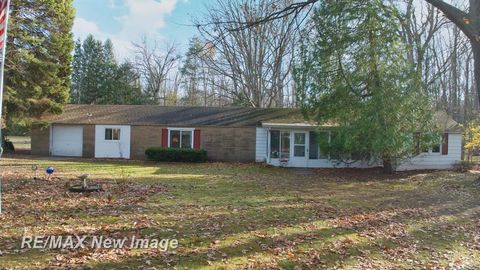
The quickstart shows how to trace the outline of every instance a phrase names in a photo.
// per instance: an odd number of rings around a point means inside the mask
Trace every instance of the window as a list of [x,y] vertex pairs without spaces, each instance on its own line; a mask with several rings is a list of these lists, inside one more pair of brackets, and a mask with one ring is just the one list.
[[280,136],[281,146],[280,158],[283,159],[288,159],[290,156],[290,132],[281,132]]
[[294,135],[294,156],[297,157],[305,157],[306,147],[306,137],[305,133],[299,133],[295,132]]
[[121,130],[118,128],[106,128],[105,131],[105,140],[108,141],[119,141],[120,139],[120,134]]
[[290,156],[290,132],[280,131],[276,130],[272,130],[270,133],[270,157],[273,158],[288,159]]
[[271,134],[270,149],[270,157],[273,158],[279,158],[280,154],[280,131],[274,130],[272,130],[270,134]]
[[170,130],[169,133],[169,147],[172,148],[192,148],[193,142],[192,143],[193,137],[193,131],[191,130]]
[[432,146],[432,153],[440,153],[441,146],[440,144],[436,144]]
[[434,136],[434,137],[432,141],[434,142],[431,146],[431,153],[440,153],[442,148],[443,137],[439,135]]
[[330,136],[329,132],[322,132],[316,133],[318,132],[311,131],[309,134],[309,159],[328,159],[329,157],[328,153],[325,152],[327,151],[322,151],[320,146],[327,146],[329,143]]
[[342,160],[342,157],[346,155],[346,154],[341,152],[340,149],[342,149],[341,146],[345,144],[344,143],[339,133],[334,131],[333,130],[330,134],[330,144],[333,145],[333,150],[332,148],[329,154],[331,160]]
[[[414,144],[416,148],[415,154],[426,153],[440,153],[442,149],[442,147],[440,141],[441,140],[439,136],[436,136],[424,138],[423,137],[424,141],[422,141],[422,134],[418,132],[414,134]],[[430,141],[432,143],[427,143]]]

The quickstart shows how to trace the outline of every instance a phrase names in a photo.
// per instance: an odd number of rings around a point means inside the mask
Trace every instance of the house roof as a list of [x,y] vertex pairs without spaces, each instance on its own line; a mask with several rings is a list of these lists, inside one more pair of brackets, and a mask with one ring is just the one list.
[[449,132],[455,133],[459,133],[463,132],[463,128],[462,125],[457,122],[449,115],[444,111],[437,111],[434,116],[434,120],[437,124],[439,129]]
[[251,108],[229,107],[176,107],[149,105],[66,105],[62,114],[58,115],[49,115],[42,117],[42,121],[59,124],[83,124],[128,125],[163,125],[183,127],[208,126],[217,126],[240,127],[256,126],[263,122],[301,123],[305,123],[302,115],[300,109],[280,108]]
[[[272,127],[279,126],[302,127],[309,127],[316,126],[315,123],[305,121],[300,109],[284,108],[253,108],[231,107],[181,107],[150,105],[66,105],[62,114],[58,115],[45,115],[41,120],[49,123],[62,124],[92,124],[115,125],[155,125],[185,127],[210,126],[243,127],[259,126],[260,125]],[[435,114],[434,118],[439,128],[449,132],[462,132],[462,126],[445,112],[440,111]],[[328,128],[336,125],[324,125]]]

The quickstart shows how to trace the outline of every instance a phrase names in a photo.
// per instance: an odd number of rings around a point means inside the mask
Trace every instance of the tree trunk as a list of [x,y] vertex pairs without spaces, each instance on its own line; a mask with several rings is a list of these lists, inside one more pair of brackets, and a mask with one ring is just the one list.
[[477,41],[471,41],[474,58],[474,69],[475,87],[478,98],[479,96],[479,101],[480,99],[480,43]]
[[383,172],[386,174],[393,174],[394,172],[394,168],[391,160],[389,159],[383,159]]

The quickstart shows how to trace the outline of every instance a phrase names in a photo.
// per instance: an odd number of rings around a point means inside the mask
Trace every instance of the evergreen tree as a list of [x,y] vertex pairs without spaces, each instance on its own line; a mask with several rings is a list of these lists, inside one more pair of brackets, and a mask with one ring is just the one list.
[[100,77],[101,80],[99,90],[99,98],[98,103],[105,104],[112,104],[111,100],[117,90],[124,90],[122,89],[115,89],[115,86],[118,86],[117,79],[117,75],[119,75],[119,67],[115,57],[113,44],[110,39],[107,39],[103,45],[101,61],[101,71],[102,73]]
[[405,56],[406,45],[401,42],[398,29],[397,11],[394,7],[383,4],[381,0],[368,0],[364,1],[341,0],[321,2],[312,20],[313,29],[304,34],[305,41],[302,46],[300,60],[295,70],[295,78],[297,85],[297,97],[306,115],[321,123],[334,123],[338,125],[328,145],[321,146],[336,159],[345,160],[351,159],[382,160],[385,170],[390,172],[397,163],[414,153],[417,136],[425,143],[433,143],[434,129],[432,122],[432,110],[422,86]]
[[9,127],[14,117],[36,117],[46,112],[59,113],[69,98],[72,52],[74,44],[71,31],[74,18],[73,0],[17,0],[11,2],[11,11],[7,44],[7,51],[5,67],[5,110]]
[[93,103],[96,104],[101,103],[100,99],[102,92],[106,92],[102,88],[103,86],[102,81],[104,80],[103,76],[106,72],[105,71],[104,62],[103,45],[101,41],[97,40],[90,34],[84,41],[82,45],[82,50],[80,59],[83,61],[81,73],[83,73],[82,77],[82,81],[78,82],[81,85],[80,90],[81,96],[80,103],[87,104]]
[[131,63],[125,62],[117,67],[110,83],[109,84],[112,89],[106,97],[104,104],[130,104],[135,105],[148,104],[148,100],[146,96],[142,92],[139,76],[134,67]]
[[182,77],[182,84],[186,92],[184,99],[184,103],[192,106],[199,105],[200,101],[200,88],[199,86],[201,78],[200,79],[200,74],[202,67],[200,54],[204,53],[204,49],[202,44],[198,38],[194,38],[190,41],[189,48],[185,56],[185,59],[182,66],[180,70]]
[[79,39],[76,43],[74,58],[72,66],[73,68],[71,94],[73,103],[86,104],[141,104],[145,102],[145,99],[138,82],[139,78],[134,68],[130,63],[126,63],[119,65],[115,57],[113,43],[108,39],[103,43],[92,36],[94,35],[89,35],[82,43]]
[[81,97],[81,91],[82,87],[81,82],[83,82],[83,77],[84,73],[83,70],[83,66],[82,66],[84,62],[82,58],[83,57],[82,48],[82,43],[79,38],[75,43],[74,54],[72,64],[72,81],[70,95],[70,101],[73,103],[80,103]]

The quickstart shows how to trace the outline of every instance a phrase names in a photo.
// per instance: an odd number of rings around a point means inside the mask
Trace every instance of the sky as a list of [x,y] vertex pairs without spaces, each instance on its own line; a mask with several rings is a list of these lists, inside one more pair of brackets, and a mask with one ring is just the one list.
[[120,60],[128,58],[132,56],[132,42],[139,42],[144,36],[151,42],[156,41],[161,47],[171,43],[176,43],[179,47],[179,54],[187,49],[189,39],[197,33],[196,28],[188,25],[192,25],[192,18],[201,16],[204,12],[206,3],[213,1],[211,0],[74,0],[74,6],[76,10],[76,16],[73,29],[75,39],[84,39],[87,35],[91,33],[98,39],[104,40],[108,38],[112,40],[114,44],[117,56]]

